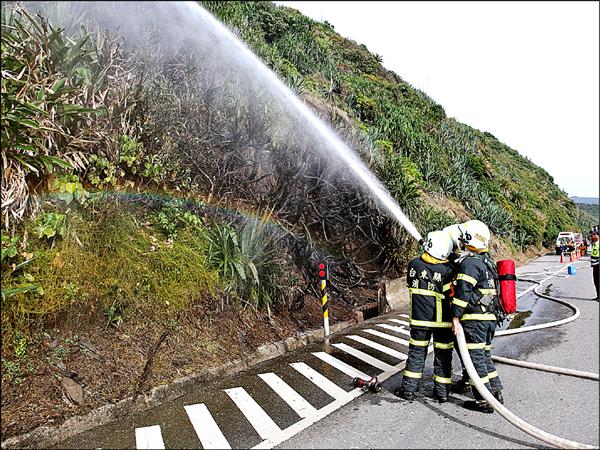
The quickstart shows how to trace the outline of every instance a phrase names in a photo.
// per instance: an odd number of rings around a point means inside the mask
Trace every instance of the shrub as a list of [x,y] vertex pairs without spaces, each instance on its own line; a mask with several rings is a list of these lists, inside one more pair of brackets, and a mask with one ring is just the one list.
[[243,226],[239,232],[229,224],[223,224],[215,223],[210,229],[207,237],[210,244],[208,251],[208,265],[217,270],[223,280],[225,291],[232,295],[235,300],[242,301],[253,304],[257,308],[275,303],[283,298],[284,292],[277,280],[281,273],[279,268],[280,260],[276,252],[277,234],[267,228],[268,215],[260,219],[249,219]]

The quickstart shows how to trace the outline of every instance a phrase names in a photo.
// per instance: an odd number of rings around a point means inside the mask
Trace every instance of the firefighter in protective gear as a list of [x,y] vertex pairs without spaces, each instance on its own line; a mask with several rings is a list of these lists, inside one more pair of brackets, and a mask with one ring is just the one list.
[[[497,317],[492,311],[497,298],[496,287],[498,283],[495,266],[488,253],[489,242],[491,237],[489,229],[482,221],[472,220],[464,223],[463,240],[467,253],[459,259],[458,271],[454,285],[454,297],[452,301],[453,330],[455,334],[459,321],[463,328],[470,356],[477,372],[487,388],[491,391],[498,401],[503,403],[502,386],[500,379],[491,358],[491,348],[496,326]],[[482,397],[477,390],[473,387],[472,391],[476,402],[469,402],[477,411],[492,413],[493,409]]]
[[[453,281],[456,276],[458,268],[458,262],[464,250],[463,237],[464,224],[460,223],[445,227],[443,231],[447,232],[451,237],[453,245],[453,249],[448,258],[453,270]],[[463,393],[469,389],[469,377],[462,361],[462,358],[458,350],[458,346],[455,335],[454,337],[454,346],[462,368],[462,376],[460,380],[451,385],[451,389],[456,392]],[[453,289],[451,289],[451,295],[453,298],[454,294]]]
[[596,290],[596,300],[600,300],[600,293],[599,289],[600,279],[600,248],[599,237],[597,233],[592,234],[591,255],[591,263],[593,275],[594,282]]
[[456,260],[460,257],[461,252],[463,251],[462,236],[462,232],[461,228],[462,224],[455,224],[446,227],[442,230],[450,235],[452,241],[453,247],[452,251],[448,257],[449,261],[454,264]]
[[434,398],[442,403],[448,400],[448,387],[451,383],[452,371],[452,351],[454,347],[451,329],[450,300],[449,295],[453,273],[447,258],[453,248],[450,236],[442,231],[433,231],[428,234],[426,241],[423,245],[424,253],[410,261],[407,272],[407,280],[410,298],[410,331],[409,352],[400,388],[395,390],[394,394],[407,400],[413,400],[421,379],[430,340],[433,334],[434,348]]

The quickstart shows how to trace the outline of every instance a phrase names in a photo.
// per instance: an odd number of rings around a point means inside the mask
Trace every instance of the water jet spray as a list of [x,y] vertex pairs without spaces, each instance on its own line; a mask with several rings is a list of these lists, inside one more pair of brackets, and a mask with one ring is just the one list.
[[234,44],[244,55],[250,59],[256,68],[271,84],[309,123],[322,137],[326,141],[337,156],[342,160],[358,179],[364,183],[369,191],[374,195],[379,204],[385,208],[406,230],[410,234],[421,244],[423,240],[421,235],[414,225],[403,212],[397,203],[384,188],[380,182],[357,156],[339,137],[287,88],[281,80],[258,59],[251,50],[239,40],[220,22],[198,4],[194,2],[186,2],[184,6],[189,9],[190,13],[198,16],[203,20],[209,23],[217,31],[226,38],[231,40]]

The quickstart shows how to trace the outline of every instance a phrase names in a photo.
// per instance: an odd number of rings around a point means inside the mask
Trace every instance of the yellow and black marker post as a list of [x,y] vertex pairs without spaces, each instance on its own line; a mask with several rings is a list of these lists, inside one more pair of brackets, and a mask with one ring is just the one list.
[[320,288],[322,299],[322,305],[324,324],[324,336],[325,344],[329,344],[329,325],[328,304],[328,300],[326,288],[327,288],[328,272],[328,268],[326,264],[322,262],[319,265],[319,270]]

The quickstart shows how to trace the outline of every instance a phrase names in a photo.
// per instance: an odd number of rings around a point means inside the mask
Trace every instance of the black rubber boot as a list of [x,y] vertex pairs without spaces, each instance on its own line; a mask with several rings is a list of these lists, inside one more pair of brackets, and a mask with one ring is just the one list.
[[494,410],[485,400],[475,401],[471,401],[464,401],[463,406],[467,409],[484,413],[486,413],[490,414],[494,412]]
[[410,391],[406,391],[406,390],[400,388],[396,388],[394,391],[394,395],[395,395],[408,401],[413,401],[415,397],[415,393]]
[[493,392],[493,394],[497,401],[501,403],[502,404],[504,404],[504,399],[502,393],[502,391],[495,391],[497,392]]
[[442,403],[444,403],[448,401],[449,399],[447,395],[442,395],[434,394],[434,398],[437,402]]

